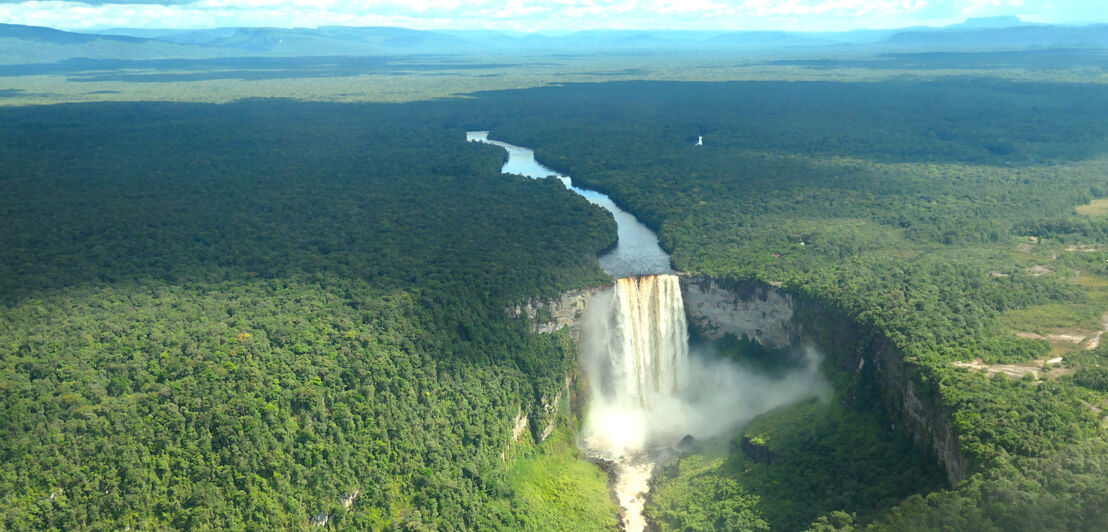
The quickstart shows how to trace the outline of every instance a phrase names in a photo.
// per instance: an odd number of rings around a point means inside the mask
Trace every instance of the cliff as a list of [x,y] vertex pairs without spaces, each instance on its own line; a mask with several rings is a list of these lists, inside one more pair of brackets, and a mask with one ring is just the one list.
[[508,307],[505,311],[510,317],[519,318],[527,317],[532,323],[532,331],[540,333],[551,333],[566,327],[570,328],[570,333],[576,342],[580,340],[580,321],[592,295],[599,291],[602,287],[594,287],[585,289],[573,290],[563,293],[560,297],[553,299],[544,299],[532,298],[525,302]]
[[[575,345],[580,343],[580,323],[591,297],[603,287],[567,291],[555,299],[531,298],[525,302],[507,307],[504,312],[510,317],[520,319],[525,317],[530,320],[532,332],[549,334],[567,327]],[[541,410],[535,414],[547,421],[539,427],[524,413],[525,409],[521,406],[518,414],[514,420],[513,441],[517,441],[524,431],[530,426],[534,440],[542,443],[553,431],[557,421],[557,411],[561,403],[569,394],[571,389],[577,381],[576,371],[565,376],[563,384],[553,398],[543,396],[540,400]]]
[[840,368],[853,374],[852,390],[847,391],[847,400],[855,400],[854,391],[872,382],[876,383],[887,414],[900,430],[904,430],[921,450],[931,455],[945,469],[949,483],[954,486],[966,477],[967,464],[949,415],[941,407],[937,392],[922,376],[919,368],[905,360],[904,354],[882,336],[862,329],[844,314],[822,303],[797,297],[781,289],[761,283],[723,281],[701,276],[682,276],[682,290],[688,318],[706,337],[717,338],[728,332],[740,338],[743,334],[765,346],[779,348],[802,344],[815,346]]
[[781,348],[791,346],[799,332],[793,324],[794,304],[790,295],[771,286],[759,286],[722,282],[713,278],[682,276],[682,294],[688,320],[701,334],[709,338],[717,339],[728,333],[741,338],[744,334],[766,347]]

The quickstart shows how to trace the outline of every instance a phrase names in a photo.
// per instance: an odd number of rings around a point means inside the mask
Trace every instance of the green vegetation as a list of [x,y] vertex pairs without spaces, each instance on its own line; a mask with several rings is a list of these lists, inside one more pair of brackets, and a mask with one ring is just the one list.
[[1043,334],[1069,328],[1075,328],[1085,330],[1098,330],[1101,325],[1101,307],[1090,304],[1075,304],[1049,303],[1051,304],[1035,305],[1024,308],[1011,310],[1002,314],[1001,319],[1003,324],[1016,331],[1027,331]]
[[[659,478],[647,515],[663,530],[763,529],[778,530],[800,530],[823,513],[843,509],[867,521],[911,494],[929,492],[944,485],[945,476],[928,457],[915,450],[905,435],[892,432],[878,402],[866,402],[862,408],[847,408],[841,396],[825,402],[815,400],[765,413],[731,438],[727,454],[720,443],[715,450],[680,458],[678,467],[667,467]],[[745,516],[742,526],[720,526],[722,516]],[[705,527],[691,523],[713,523]]]
[[534,448],[524,443],[517,451],[523,455],[516,459],[508,473],[508,483],[514,493],[520,519],[519,527],[526,530],[618,530],[620,524],[617,509],[610,501],[607,475],[585,460],[575,441],[576,419],[558,428],[540,445]]
[[678,530],[712,531],[717,530],[770,530],[769,525],[755,510],[758,498],[745,489],[742,483],[728,475],[718,473],[725,465],[726,459],[720,451],[707,455],[696,454],[679,462],[680,474],[673,478],[662,478],[656,485],[646,513],[653,524],[663,531]]
[[[971,478],[957,490],[937,492],[926,496],[914,496],[866,529],[880,531],[979,530],[983,531],[1104,530],[1108,525],[1108,515],[1104,510],[1108,497],[1105,481],[1108,451],[1108,444],[1100,437],[1065,448],[1052,455],[1019,465],[1000,460],[985,474]],[[847,531],[856,529],[844,518],[833,527],[812,529]]]
[[[745,429],[751,445],[775,456],[761,463],[729,448],[704,450],[664,473],[646,512],[663,529],[845,529],[1103,530],[1108,457],[1101,416],[1108,404],[1106,351],[1013,336],[1013,332],[1099,331],[1108,306],[1108,221],[1095,210],[1107,194],[1108,92],[1098,74],[915,72],[742,63],[643,59],[653,70],[589,74],[618,60],[574,61],[572,75],[553,77],[565,64],[498,67],[426,72],[411,77],[352,74],[329,79],[202,79],[174,84],[118,79],[61,79],[72,74],[13,75],[0,103],[149,98],[219,101],[274,95],[342,101],[405,100],[468,90],[635,77],[765,80],[715,83],[629,82],[551,86],[404,105],[332,104],[253,99],[225,105],[124,103],[5,108],[0,113],[0,511],[0,529],[301,529],[321,515],[335,528],[433,530],[607,527],[614,520],[597,472],[579,459],[572,445],[572,419],[544,444],[512,440],[512,420],[522,409],[536,431],[555,415],[542,407],[573,369],[575,351],[567,335],[532,335],[525,321],[505,319],[506,304],[605,281],[593,258],[615,238],[611,218],[554,183],[500,176],[498,149],[464,143],[464,130],[492,128],[494,137],[535,148],[540,160],[611,196],[657,230],[679,269],[726,279],[780,284],[800,301],[846,317],[859,328],[858,346],[884,345],[902,359],[917,390],[947,413],[969,467],[967,481],[944,491],[930,456],[911,449],[898,410],[884,408],[873,378],[848,372],[832,375],[840,394],[830,402],[799,405],[768,414]],[[1051,376],[1014,380],[953,364],[979,358],[988,364],[1041,362],[1061,352],[1066,357]],[[855,353],[834,353],[827,364],[855,371]],[[755,348],[733,339],[735,352]]]
[[[416,108],[328,106],[266,101],[223,106],[134,104],[8,109],[0,119],[3,232],[0,236],[0,529],[303,529],[313,518],[349,529],[516,529],[533,510],[514,508],[514,485],[501,455],[511,447],[511,420],[521,408],[538,427],[554,415],[541,406],[557,394],[577,355],[567,335],[532,335],[525,320],[506,319],[503,308],[512,301],[605,281],[593,257],[614,240],[612,218],[556,184],[500,175],[497,149],[464,143],[464,130],[445,128]],[[567,475],[600,474],[581,465]]]

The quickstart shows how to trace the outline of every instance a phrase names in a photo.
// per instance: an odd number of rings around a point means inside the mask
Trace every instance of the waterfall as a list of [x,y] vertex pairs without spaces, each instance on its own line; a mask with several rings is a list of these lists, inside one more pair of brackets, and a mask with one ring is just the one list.
[[668,446],[673,444],[673,430],[683,426],[684,419],[675,405],[679,405],[688,374],[688,332],[678,276],[665,274],[620,278],[611,290],[600,293],[590,302],[583,331],[583,356],[592,394],[584,437],[585,447],[594,457],[614,463],[616,472],[615,492],[619,500],[625,531],[642,531],[646,524],[642,512],[655,462],[649,452],[652,445]]
[[610,402],[629,410],[638,409],[649,410],[659,399],[673,396],[681,387],[688,356],[688,336],[685,316],[678,278],[673,275],[654,275],[619,279],[614,288],[614,301],[609,310],[610,327],[605,357],[610,366],[605,373],[608,386],[602,387],[603,391],[611,393]]

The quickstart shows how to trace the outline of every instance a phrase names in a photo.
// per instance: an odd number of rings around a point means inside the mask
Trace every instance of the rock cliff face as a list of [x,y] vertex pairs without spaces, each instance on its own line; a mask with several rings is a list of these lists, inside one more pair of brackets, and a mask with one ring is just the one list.
[[744,334],[766,347],[783,348],[792,344],[798,332],[792,321],[794,310],[791,296],[771,286],[759,287],[751,285],[730,285],[726,287],[714,278],[682,276],[682,294],[688,319],[703,335],[716,340],[727,333],[740,337]]
[[[580,323],[591,297],[603,287],[568,291],[554,299],[543,299],[533,298],[523,303],[511,306],[505,309],[507,316],[515,318],[527,318],[531,320],[533,332],[549,334],[567,327],[576,345],[580,343]],[[531,427],[533,439],[541,444],[553,431],[557,421],[556,413],[561,403],[569,394],[570,388],[576,383],[577,375],[571,374],[565,376],[563,385],[552,399],[545,396],[541,398],[542,417],[548,421],[540,428],[525,414],[522,405],[514,422],[513,441],[517,441],[527,427]]]
[[900,420],[918,447],[924,448],[934,453],[939,464],[945,469],[949,483],[954,486],[966,478],[967,464],[961,449],[949,415],[940,406],[937,393],[919,382],[918,369],[913,365],[904,361],[901,353],[881,339],[872,342],[868,352],[872,352],[877,374],[883,383],[890,383],[882,387],[886,407],[889,411],[901,413]]
[[554,430],[557,422],[557,410],[564,399],[569,393],[571,387],[576,381],[576,375],[567,375],[564,379],[563,385],[552,400],[544,396],[541,401],[543,409],[543,413],[548,421],[540,433],[534,435],[536,440],[540,443],[549,437]]
[[937,393],[921,376],[918,368],[904,360],[904,355],[883,337],[865,332],[844,315],[816,302],[799,299],[776,287],[759,283],[725,282],[705,277],[683,276],[682,290],[689,319],[704,335],[715,338],[730,333],[740,337],[744,334],[765,346],[778,348],[804,344],[814,345],[844,369],[855,373],[860,378],[877,379],[886,411],[901,429],[906,431],[920,449],[932,455],[945,470],[950,484],[955,485],[965,479],[967,466],[949,416],[940,406]]
[[580,321],[591,297],[602,288],[597,287],[568,291],[557,298],[548,300],[533,298],[524,303],[518,304],[507,308],[506,312],[509,316],[517,318],[528,317],[532,322],[532,331],[542,333],[551,333],[566,327],[570,327],[570,333],[576,342],[580,340]]

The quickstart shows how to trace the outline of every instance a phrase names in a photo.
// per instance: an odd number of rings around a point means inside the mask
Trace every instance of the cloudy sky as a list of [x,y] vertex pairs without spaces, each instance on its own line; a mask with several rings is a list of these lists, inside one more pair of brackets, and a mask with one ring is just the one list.
[[468,0],[149,0],[25,1],[0,0],[0,22],[45,26],[73,30],[118,27],[169,28],[203,28],[233,26],[313,27],[323,25],[384,25],[426,29],[472,29],[477,28],[526,31],[613,28],[617,29],[794,30],[834,30],[900,27],[916,25],[945,25],[976,16],[1017,15],[1027,21],[1060,23],[1097,22],[1108,18],[1107,0]]

